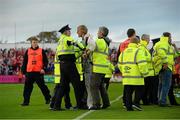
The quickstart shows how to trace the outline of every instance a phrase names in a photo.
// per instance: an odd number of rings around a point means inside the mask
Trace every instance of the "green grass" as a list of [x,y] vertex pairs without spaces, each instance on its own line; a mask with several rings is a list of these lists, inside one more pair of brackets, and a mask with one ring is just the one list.
[[[82,110],[72,111],[68,110],[64,111],[50,111],[48,105],[46,105],[42,94],[37,86],[38,85],[34,85],[34,89],[32,94],[31,97],[31,101],[30,106],[24,107],[20,106],[22,99],[23,85],[21,84],[0,84],[0,119],[6,119],[4,118],[13,119],[13,118],[20,119],[34,119],[32,118],[41,119],[72,119],[86,112],[88,112],[88,110]],[[105,110],[100,110],[93,112],[83,118],[88,119],[132,119],[130,118],[137,119],[180,119],[180,108],[179,106],[167,107],[164,108],[153,105],[154,106],[142,106],[143,110],[144,111],[139,111],[127,112],[122,106],[122,99],[112,104],[111,107]],[[122,85],[117,83],[112,83],[114,84],[110,84],[109,95],[110,99],[113,100],[115,99],[122,94]],[[71,100],[73,104],[75,104],[74,97],[72,89],[71,90]],[[51,91],[53,91],[54,85],[55,84],[47,84]],[[180,102],[180,98],[176,99]]]

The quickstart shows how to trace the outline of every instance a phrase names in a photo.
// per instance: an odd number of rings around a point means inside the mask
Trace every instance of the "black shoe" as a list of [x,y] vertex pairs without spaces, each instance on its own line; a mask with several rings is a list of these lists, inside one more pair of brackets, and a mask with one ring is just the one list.
[[71,106],[72,107],[65,107],[66,110],[77,110],[75,108]]
[[45,104],[50,104],[50,99],[48,100],[46,100]]
[[50,105],[49,110],[53,110],[53,106],[52,108]]
[[132,107],[139,111],[142,111],[142,108],[138,105],[132,105]]
[[179,105],[176,101],[176,103],[172,103],[171,105],[176,106],[180,106],[180,103]]
[[173,107],[171,105],[165,104],[159,104],[160,107]]
[[105,109],[109,107],[111,105],[104,105],[100,108],[103,109]]
[[88,109],[90,110],[99,110],[100,108],[101,107],[97,108],[96,106],[93,106]]
[[127,111],[134,111],[134,109],[132,108],[127,108]]
[[67,105],[69,106],[65,105],[65,109],[69,109],[68,110],[74,107],[71,106],[73,105]]
[[28,106],[30,104],[28,103],[22,103],[21,106]]
[[150,105],[150,103],[143,103],[143,105]]
[[78,108],[82,110],[87,110],[89,108],[85,105]]
[[65,111],[65,109],[59,108],[53,108],[50,110],[55,111]]
[[180,104],[176,103],[177,104],[172,104],[175,106],[180,106]]
[[86,106],[78,106],[80,107],[76,106],[72,108],[74,108],[74,110],[80,109],[81,110],[87,110],[89,108]]

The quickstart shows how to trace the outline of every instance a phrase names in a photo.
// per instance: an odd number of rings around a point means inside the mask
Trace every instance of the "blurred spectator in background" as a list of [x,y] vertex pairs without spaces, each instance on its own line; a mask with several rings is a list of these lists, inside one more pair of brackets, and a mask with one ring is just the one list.
[[[19,77],[20,73],[20,69],[22,65],[23,59],[23,55],[25,54],[26,48],[21,48],[13,49],[15,48],[11,48],[9,49],[0,49],[0,75],[18,75]],[[54,69],[54,62],[53,62],[55,50],[54,52],[52,49],[48,48],[44,50],[46,51],[45,52],[48,57],[49,62],[48,66],[47,70],[48,69],[47,73],[50,74],[52,74]]]

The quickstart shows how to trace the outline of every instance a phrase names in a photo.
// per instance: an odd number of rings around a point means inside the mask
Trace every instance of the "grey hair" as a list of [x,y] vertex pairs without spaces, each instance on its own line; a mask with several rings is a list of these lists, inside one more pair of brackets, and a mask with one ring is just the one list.
[[146,39],[150,37],[151,36],[147,34],[143,34],[141,37],[141,40],[148,40]]
[[136,44],[140,42],[139,38],[137,37],[135,37],[131,39],[131,43],[136,43]]
[[109,29],[107,27],[103,26],[101,27],[99,27],[99,29],[103,34],[104,37],[108,37],[107,36],[109,32]]

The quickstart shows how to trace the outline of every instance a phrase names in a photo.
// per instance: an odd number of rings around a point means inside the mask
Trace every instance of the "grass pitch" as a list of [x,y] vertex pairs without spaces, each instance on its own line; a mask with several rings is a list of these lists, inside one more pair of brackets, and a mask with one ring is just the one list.
[[[50,111],[48,105],[46,105],[42,94],[40,90],[37,86],[38,85],[34,84],[34,88],[31,97],[31,101],[29,106],[23,107],[19,105],[22,103],[22,96],[24,84],[0,84],[0,119],[74,119],[83,114],[89,111],[87,110],[78,110],[74,111],[70,110],[62,111]],[[99,110],[92,112],[82,118],[87,119],[180,119],[180,106],[164,107],[159,107],[155,105],[145,106],[142,105],[143,111],[137,111],[127,112],[122,106],[122,99],[119,100],[114,102],[113,103],[108,109],[104,110]],[[122,84],[118,83],[114,83],[110,84],[109,92],[109,96],[111,101],[115,100],[118,97],[122,95]],[[73,91],[71,88],[71,100],[73,104],[74,106],[75,104],[75,100]],[[52,91],[55,85],[51,83],[47,84],[52,93]],[[177,99],[180,104],[180,98],[177,98]],[[62,103],[62,106],[64,106],[64,103]]]

